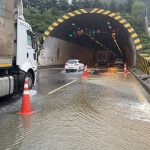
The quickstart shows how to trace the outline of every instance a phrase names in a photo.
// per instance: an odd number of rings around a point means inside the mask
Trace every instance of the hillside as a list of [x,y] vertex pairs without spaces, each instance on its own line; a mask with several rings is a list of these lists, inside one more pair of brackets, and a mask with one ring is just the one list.
[[[132,8],[135,0],[72,0],[72,4],[69,4],[67,0],[23,0],[25,9],[25,17],[28,22],[32,25],[35,30],[39,32],[43,32],[47,29],[48,25],[52,23],[58,18],[67,12],[73,11],[80,8],[92,7],[96,7],[110,10],[114,12],[120,12],[121,15],[131,23],[136,30],[137,32],[142,33],[144,32],[144,9],[145,11],[144,5],[142,6],[143,5],[134,6],[134,11]],[[150,1],[148,0],[140,0],[143,1],[148,8],[148,13],[150,16]],[[149,15],[149,19],[150,21],[150,17]]]

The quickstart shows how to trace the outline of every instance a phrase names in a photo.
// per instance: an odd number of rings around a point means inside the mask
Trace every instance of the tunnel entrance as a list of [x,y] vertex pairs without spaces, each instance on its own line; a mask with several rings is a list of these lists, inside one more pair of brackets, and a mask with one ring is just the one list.
[[44,46],[45,51],[47,51],[45,57],[49,55],[49,61],[51,61],[51,64],[63,64],[67,59],[78,58],[82,60],[85,63],[89,65],[93,65],[97,63],[99,64],[103,64],[113,63],[117,58],[121,58],[129,67],[136,66],[136,56],[137,50],[141,50],[142,46],[140,40],[134,30],[128,22],[119,15],[115,13],[101,9],[95,8],[93,9],[82,9],[71,12],[65,15],[52,24],[44,34],[43,37],[45,41]]

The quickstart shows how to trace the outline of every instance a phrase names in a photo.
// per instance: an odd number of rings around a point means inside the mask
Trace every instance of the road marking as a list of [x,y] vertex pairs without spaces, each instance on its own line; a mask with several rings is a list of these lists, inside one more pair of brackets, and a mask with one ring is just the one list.
[[138,99],[142,104],[147,103],[148,103],[147,99],[141,90],[137,85],[133,83],[132,85],[134,92],[135,90],[135,94],[136,94]]
[[78,80],[74,80],[70,82],[65,85],[62,86],[48,93],[48,95],[52,94],[65,87],[77,81]]
[[45,70],[54,69],[55,71],[55,69],[59,70],[62,69],[63,71],[63,68],[54,68],[48,67],[46,68],[39,68],[39,70],[37,71],[43,70],[41,71]]

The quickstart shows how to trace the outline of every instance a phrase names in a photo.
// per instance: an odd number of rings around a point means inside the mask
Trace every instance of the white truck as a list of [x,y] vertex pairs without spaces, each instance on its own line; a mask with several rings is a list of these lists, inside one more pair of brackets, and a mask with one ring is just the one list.
[[0,97],[11,95],[15,93],[17,93],[22,92],[25,78],[26,80],[27,78],[29,83],[29,87],[30,89],[33,85],[36,79],[37,65],[37,58],[35,50],[36,48],[36,44],[33,32],[31,26],[26,22],[25,21],[23,14],[23,5],[22,0],[0,0]]
[[100,65],[108,64],[108,52],[106,51],[97,51],[97,63],[98,61]]

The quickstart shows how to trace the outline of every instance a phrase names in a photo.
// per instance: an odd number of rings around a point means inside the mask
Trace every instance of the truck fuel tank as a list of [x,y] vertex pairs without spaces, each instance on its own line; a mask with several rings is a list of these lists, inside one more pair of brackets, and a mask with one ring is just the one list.
[[9,77],[0,77],[0,86],[1,84],[0,89],[0,97],[7,95],[13,94],[14,90],[14,78],[11,76],[7,76]]

